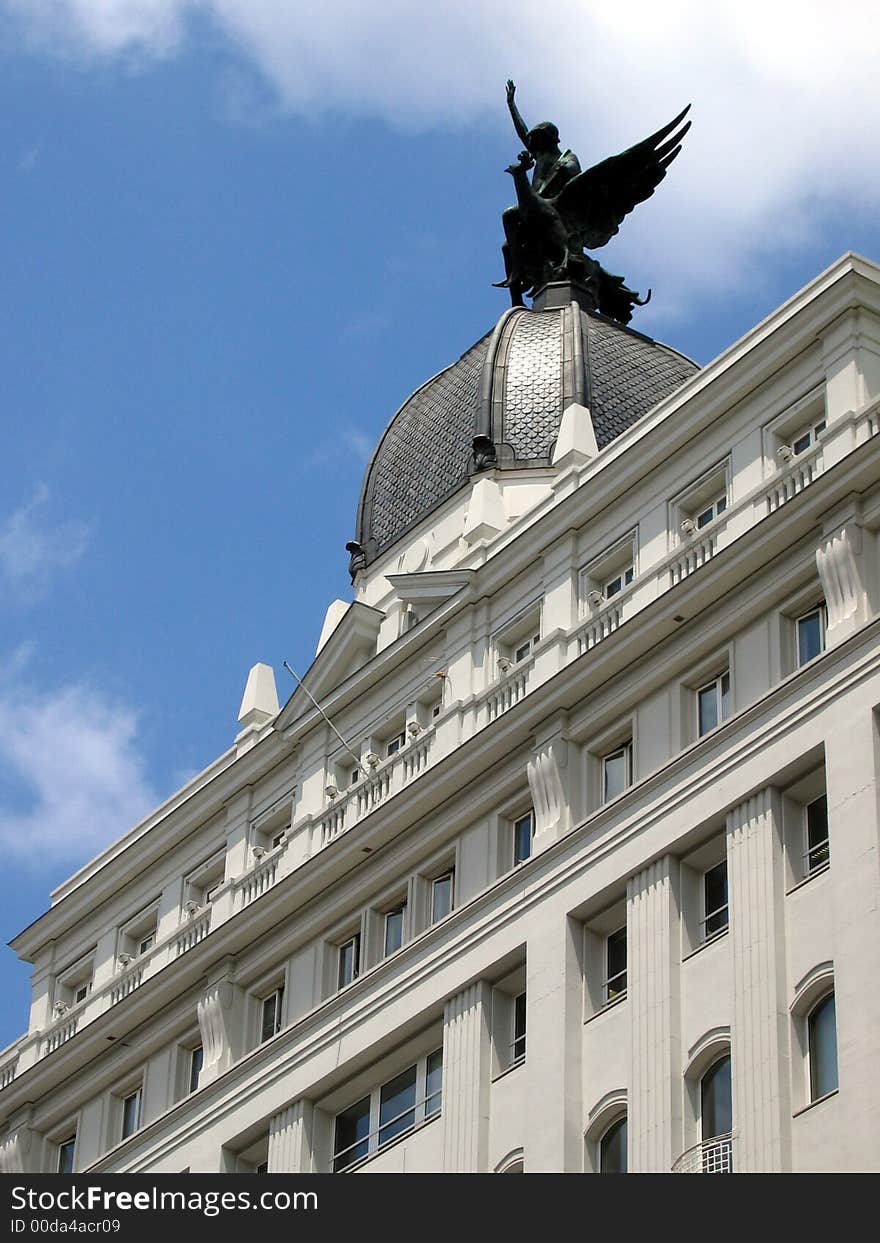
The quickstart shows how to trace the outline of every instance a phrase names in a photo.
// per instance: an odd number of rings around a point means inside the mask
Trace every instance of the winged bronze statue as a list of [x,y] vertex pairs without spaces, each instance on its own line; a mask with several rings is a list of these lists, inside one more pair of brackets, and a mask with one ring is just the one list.
[[498,285],[509,289],[513,305],[523,305],[523,294],[533,294],[552,281],[574,281],[592,291],[597,310],[627,324],[634,305],[644,305],[651,293],[644,299],[583,252],[603,247],[617,232],[626,215],[653,193],[681,149],[681,143],[691,124],[683,121],[691,105],[655,133],[621,153],[604,160],[583,173],[575,153],[560,149],[558,130],[552,122],[543,122],[528,130],[516,106],[514,82],[507,81],[507,100],[514,126],[526,149],[506,171],[513,177],[518,203],[503,213],[505,241],[502,249],[507,277]]

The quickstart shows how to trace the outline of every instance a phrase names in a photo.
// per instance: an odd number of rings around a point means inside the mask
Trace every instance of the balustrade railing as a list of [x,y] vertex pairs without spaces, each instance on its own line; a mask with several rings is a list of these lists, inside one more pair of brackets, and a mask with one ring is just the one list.
[[208,906],[202,911],[197,913],[187,922],[176,936],[174,944],[174,956],[178,957],[191,949],[207,936],[211,925],[212,908]]

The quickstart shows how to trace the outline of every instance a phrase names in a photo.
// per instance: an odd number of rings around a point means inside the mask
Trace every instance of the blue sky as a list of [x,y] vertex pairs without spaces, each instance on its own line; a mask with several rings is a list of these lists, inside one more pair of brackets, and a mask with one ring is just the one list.
[[[367,454],[401,400],[490,328],[502,310],[499,214],[512,195],[504,168],[519,150],[504,107],[504,79],[515,76],[526,121],[553,118],[585,166],[643,137],[692,101],[694,128],[667,181],[599,258],[655,298],[634,324],[705,363],[848,248],[880,261],[877,44],[868,4],[800,5],[794,28],[772,5],[631,2],[624,11],[561,0],[554,29],[538,4],[481,0],[429,10],[397,0],[326,1],[321,9],[267,0],[0,0],[0,361],[4,383],[0,444],[0,932],[5,942],[46,908],[50,889],[231,743],[247,669],[258,660],[276,666],[282,699],[290,692],[280,663],[309,666],[328,602],[350,596],[346,554]],[[3,950],[0,1048],[26,1026],[28,970]]]

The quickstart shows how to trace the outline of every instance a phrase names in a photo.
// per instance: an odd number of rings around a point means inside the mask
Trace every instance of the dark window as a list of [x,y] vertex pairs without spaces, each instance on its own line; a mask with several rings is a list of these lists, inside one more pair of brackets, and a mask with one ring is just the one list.
[[259,1175],[268,1174],[268,1161],[256,1165],[255,1169],[255,1173]]
[[632,752],[632,743],[628,741],[613,752],[603,758],[603,787],[604,801],[608,801],[618,796],[631,784]]
[[416,1067],[413,1066],[402,1073],[381,1088],[380,1095],[379,1122],[379,1146],[383,1145],[414,1126],[415,1120],[416,1088]]
[[526,1049],[526,993],[521,993],[515,997],[513,1009],[513,1040],[511,1046],[513,1064],[525,1059]]
[[600,1145],[600,1173],[627,1173],[627,1119],[626,1115],[615,1122],[603,1135]]
[[200,1045],[191,1050],[190,1057],[189,1089],[190,1093],[196,1091],[199,1085],[199,1080],[203,1064],[203,1047]]
[[122,1138],[125,1139],[137,1130],[140,1124],[141,1090],[138,1089],[124,1099],[122,1109]]
[[827,795],[823,795],[806,806],[807,840],[807,870],[808,874],[824,867],[829,861]]
[[442,1048],[428,1056],[426,1064],[425,1111],[425,1118],[433,1116],[440,1111],[442,1096]]
[[725,860],[704,873],[704,919],[705,937],[708,938],[727,929],[729,920],[727,878],[727,864]]
[[452,910],[454,875],[452,870],[434,879],[432,883],[431,924],[436,923]]
[[530,857],[532,849],[533,827],[533,817],[531,811],[514,822],[514,864],[516,865],[526,860]]
[[627,930],[625,926],[606,938],[606,973],[605,996],[606,1003],[617,1000],[625,996],[627,989]]
[[797,620],[798,650],[798,665],[802,666],[820,654],[824,649],[824,607],[820,606]]
[[336,1116],[335,1128],[335,1153],[333,1163],[334,1173],[343,1170],[356,1161],[367,1155],[370,1114],[370,1100],[369,1095]]
[[698,733],[701,737],[715,728],[730,715],[730,673],[726,671],[697,691],[698,709]]
[[818,1003],[811,1013],[808,1020],[811,1100],[816,1100],[836,1090],[838,1085],[835,998],[833,992]]
[[271,1038],[281,1029],[281,1009],[283,990],[279,988],[263,1000],[262,1005],[261,1028],[261,1043]]
[[75,1136],[58,1144],[58,1153],[57,1172],[60,1174],[71,1174],[74,1172]]
[[359,933],[339,947],[338,987],[342,988],[354,980],[359,975],[360,941]]
[[401,948],[403,941],[404,922],[406,907],[404,903],[385,914],[384,945],[384,955],[387,956]]
[[732,1129],[731,1063],[729,1056],[725,1056],[715,1063],[702,1078],[700,1087],[701,1095],[701,1137],[703,1141],[730,1134]]

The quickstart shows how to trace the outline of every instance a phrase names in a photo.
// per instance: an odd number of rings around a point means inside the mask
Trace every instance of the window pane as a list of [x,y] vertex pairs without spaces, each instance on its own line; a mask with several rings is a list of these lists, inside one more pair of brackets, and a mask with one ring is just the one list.
[[822,611],[818,609],[798,620],[798,657],[799,665],[803,665],[821,653],[823,645],[822,622]]
[[701,736],[718,726],[718,696],[717,683],[713,683],[701,689],[698,693],[698,703],[699,735]]
[[366,1097],[337,1116],[335,1127],[335,1152],[333,1166],[334,1172],[338,1172],[354,1162],[367,1155],[370,1111],[370,1098]]
[[728,927],[727,863],[724,861],[704,873],[705,935],[708,937]]
[[702,1141],[718,1136],[729,1134],[732,1130],[731,1073],[730,1057],[726,1056],[712,1066],[701,1081],[701,1099]]
[[835,998],[832,993],[816,1006],[809,1018],[809,1043],[811,1100],[816,1100],[838,1088]]
[[792,450],[795,455],[800,454],[810,446],[812,437],[810,431],[808,431],[793,441]]
[[624,994],[627,988],[627,928],[623,927],[608,937],[606,944],[606,1001],[611,1001]]
[[387,913],[385,917],[384,951],[385,957],[397,950],[403,945],[403,929],[405,908],[405,904],[400,907]]
[[525,1057],[526,1049],[526,994],[522,993],[515,998],[514,1005],[514,1039],[512,1045],[512,1060],[516,1061]]
[[626,789],[629,784],[629,747],[628,745],[605,757],[603,761],[604,777],[604,800],[607,801],[616,797]]
[[827,797],[824,795],[808,805],[806,810],[807,816],[807,846],[808,850],[807,867],[808,872],[812,871],[824,866],[829,860],[828,826],[827,809]]
[[698,528],[701,528],[708,524],[714,517],[714,507],[710,506],[699,514],[697,515],[696,524]]
[[275,1035],[280,1028],[280,1012],[281,990],[278,990],[262,1001],[261,1041],[266,1041]]
[[627,1118],[623,1117],[611,1126],[602,1138],[600,1148],[600,1173],[627,1173]]
[[432,886],[432,900],[431,923],[435,923],[451,911],[452,907],[453,885],[453,872],[445,875],[434,880]]
[[729,672],[725,672],[721,677],[720,681],[721,701],[721,719],[724,720],[730,716],[731,703],[730,684],[730,677]]
[[74,1170],[75,1137],[58,1145],[58,1174],[72,1174]]
[[340,988],[345,986],[357,977],[359,966],[359,949],[360,939],[359,934],[339,948],[339,965],[338,984]]
[[199,1046],[191,1051],[190,1064],[190,1075],[189,1089],[192,1093],[197,1090],[199,1083],[199,1079],[203,1064],[203,1047]]
[[388,1142],[414,1125],[415,1119],[416,1084],[416,1067],[413,1066],[382,1087],[380,1095],[380,1121],[379,1142],[380,1146]]
[[715,509],[717,514],[725,513],[726,507],[726,497],[722,497],[718,499],[715,505]]
[[530,813],[516,821],[514,825],[514,860],[515,864],[522,862],[530,857],[532,841],[532,817]]
[[425,1116],[429,1117],[438,1113],[441,1107],[442,1089],[442,1050],[438,1050],[428,1056],[426,1066],[426,1085]]
[[606,586],[605,592],[606,598],[611,598],[622,590],[623,584],[622,576],[617,576],[609,582]]
[[123,1104],[123,1115],[122,1136],[123,1140],[138,1130],[140,1107],[140,1090],[124,1099]]

